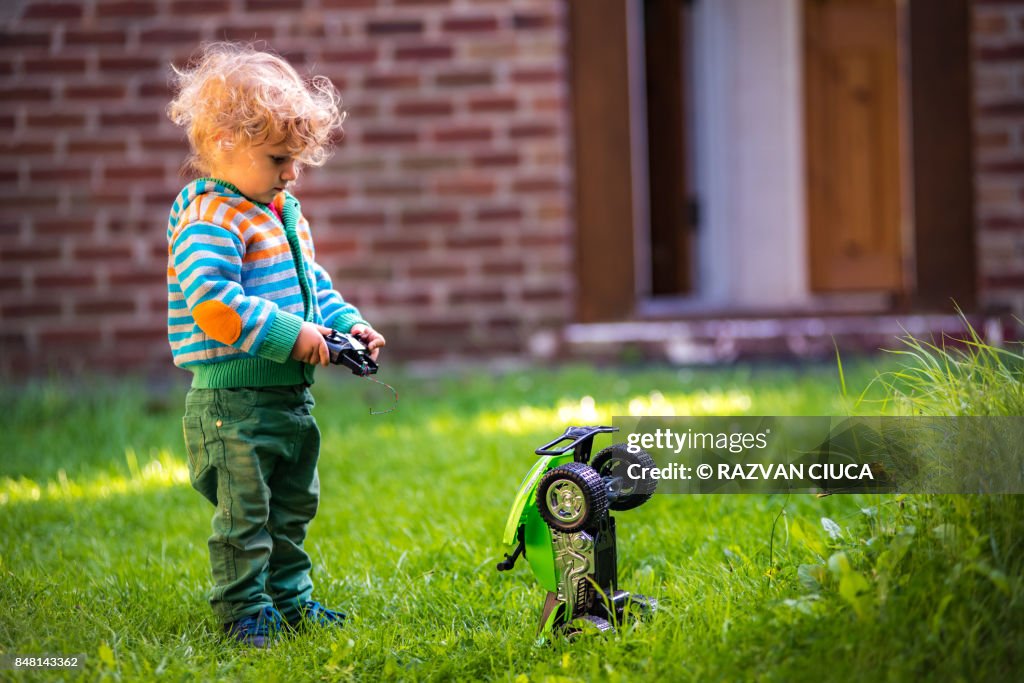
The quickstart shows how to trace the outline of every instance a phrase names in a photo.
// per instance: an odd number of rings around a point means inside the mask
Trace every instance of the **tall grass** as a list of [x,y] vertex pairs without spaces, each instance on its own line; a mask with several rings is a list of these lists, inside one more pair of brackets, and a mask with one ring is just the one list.
[[[1024,666],[1024,495],[909,495],[886,500],[866,513],[862,536],[848,539],[824,563],[800,568],[805,585],[820,584],[837,593],[859,616],[904,621],[922,642],[944,644],[940,658],[924,657],[907,647],[901,669],[941,679],[988,680],[1020,680]],[[1024,415],[1024,357],[1019,344],[1004,348],[986,343],[965,318],[963,337],[928,341],[908,335],[900,339],[901,347],[890,351],[899,367],[879,374],[869,387],[881,386],[885,392],[882,401],[862,396],[858,404],[893,409],[900,415],[1012,417]],[[1003,457],[999,453],[979,452],[969,454],[976,460]],[[1014,460],[1019,468],[1021,444],[1015,445]],[[987,648],[988,642],[1000,642],[1000,648]]]
[[1024,416],[1024,357],[1021,353],[1021,343],[1015,343],[1010,349],[987,344],[961,313],[965,336],[957,338],[943,336],[938,342],[919,339],[909,334],[901,338],[902,347],[888,351],[903,363],[901,368],[878,375],[878,380],[885,389],[886,399],[896,401],[899,411],[914,414],[941,416]]

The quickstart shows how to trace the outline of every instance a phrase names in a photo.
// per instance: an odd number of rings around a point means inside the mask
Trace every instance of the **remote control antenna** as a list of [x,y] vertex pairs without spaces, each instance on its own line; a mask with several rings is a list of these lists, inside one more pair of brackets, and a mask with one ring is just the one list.
[[393,395],[393,405],[386,410],[375,410],[371,407],[370,411],[370,415],[381,415],[389,413],[393,411],[397,408],[398,400],[398,392],[390,385],[366,374],[364,378],[375,383],[382,385],[391,391]]

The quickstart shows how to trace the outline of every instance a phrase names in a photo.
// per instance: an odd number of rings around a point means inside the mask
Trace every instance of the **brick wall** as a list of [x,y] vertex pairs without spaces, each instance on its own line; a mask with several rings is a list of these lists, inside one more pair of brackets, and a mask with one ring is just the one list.
[[170,365],[165,328],[166,215],[171,201],[186,180],[179,171],[186,150],[182,133],[166,119],[168,63],[184,61],[201,40],[264,40],[301,70],[328,75],[341,90],[348,114],[346,139],[326,166],[306,172],[296,190],[316,235],[318,258],[333,274],[339,290],[389,337],[392,358],[433,357],[452,351],[493,354],[520,351],[530,328],[567,321],[571,294],[567,92],[562,3],[554,0],[309,0],[285,3],[260,0],[69,0],[7,2],[0,12],[0,127],[4,151],[0,171],[0,372],[89,365],[104,368]]
[[1024,317],[1024,3],[1020,0],[974,0],[976,179],[979,265],[982,303],[995,307],[1010,306],[1018,316]]
[[[334,275],[339,289],[390,337],[392,358],[435,357],[454,351],[484,354],[519,352],[530,329],[559,326],[571,319],[572,277],[568,103],[563,0],[307,0],[287,3],[258,0],[7,0],[0,4],[0,127],[4,151],[0,168],[0,372],[43,372],[49,367],[165,367],[165,223],[168,204],[182,185],[183,136],[162,113],[168,100],[167,63],[183,61],[203,39],[265,40],[300,68],[331,76],[346,98],[348,136],[328,165],[305,174],[297,190],[316,233],[320,259]],[[974,0],[977,209],[982,303],[1024,310],[1024,0]]]

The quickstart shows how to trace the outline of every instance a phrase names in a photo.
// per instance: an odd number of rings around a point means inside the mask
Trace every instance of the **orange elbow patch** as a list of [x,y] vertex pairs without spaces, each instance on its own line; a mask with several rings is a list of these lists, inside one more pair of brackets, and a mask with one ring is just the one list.
[[237,341],[241,334],[242,324],[240,316],[230,307],[218,300],[208,300],[197,305],[192,312],[193,317],[198,325],[204,332],[217,341],[226,344],[232,344]]

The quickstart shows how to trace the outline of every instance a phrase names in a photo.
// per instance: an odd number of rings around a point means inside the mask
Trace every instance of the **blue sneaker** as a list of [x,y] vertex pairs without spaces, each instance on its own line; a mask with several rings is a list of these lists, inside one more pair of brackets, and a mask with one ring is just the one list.
[[239,643],[261,649],[269,648],[276,640],[283,627],[282,615],[273,607],[267,606],[262,608],[260,612],[244,617],[234,622],[224,625],[225,633]]
[[307,600],[300,608],[301,616],[297,619],[288,623],[293,628],[298,628],[304,625],[310,626],[329,627],[342,627],[347,615],[339,611],[329,609],[325,607],[317,601],[311,600]]

